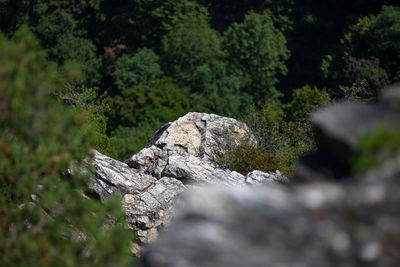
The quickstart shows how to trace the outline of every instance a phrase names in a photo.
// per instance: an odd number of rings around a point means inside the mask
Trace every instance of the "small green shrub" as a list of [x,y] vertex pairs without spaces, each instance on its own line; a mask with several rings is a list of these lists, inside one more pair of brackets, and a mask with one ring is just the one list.
[[230,129],[225,132],[225,140],[224,144],[218,146],[216,160],[225,165],[228,169],[236,171],[244,175],[253,170],[270,171],[280,170],[286,172],[287,170],[280,160],[274,154],[267,151],[262,151],[258,145],[252,139],[245,137],[238,141],[233,140]]
[[[247,124],[254,135],[256,142],[250,138],[245,138],[237,142],[228,138],[226,146],[221,146],[220,153],[217,160],[225,165],[229,168],[245,174],[250,170],[272,171],[279,170],[287,175],[291,174],[299,157],[315,148],[315,144],[312,132],[311,125],[308,120],[308,114],[313,110],[323,104],[331,102],[329,96],[325,90],[320,90],[307,85],[293,91],[291,102],[285,104],[273,103],[267,103],[260,111],[252,107],[243,121]],[[225,135],[230,136],[229,132]]]
[[[238,141],[233,140],[232,135],[232,131],[225,132],[226,140],[224,144],[219,146],[219,152],[217,161],[225,165],[230,169],[246,175],[251,170],[272,171],[278,170],[286,175],[290,175],[298,158],[303,154],[314,148],[314,142],[311,135],[311,130],[306,122],[298,123],[288,123],[282,120],[280,106],[276,106],[275,109],[270,106],[263,110],[259,111],[251,112],[246,119],[247,124],[255,136],[255,140],[248,137],[243,138]],[[272,109],[271,113],[267,112]]]

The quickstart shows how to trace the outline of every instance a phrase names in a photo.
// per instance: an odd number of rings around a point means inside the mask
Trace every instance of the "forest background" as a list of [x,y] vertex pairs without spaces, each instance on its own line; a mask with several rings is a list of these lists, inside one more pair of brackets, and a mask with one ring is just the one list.
[[[267,171],[279,169],[289,175],[298,156],[315,148],[307,114],[320,105],[341,99],[375,101],[381,88],[400,79],[400,2],[395,0],[325,0],[239,0],[52,0],[0,0],[0,120],[1,235],[7,242],[1,242],[0,250],[9,264],[25,257],[24,253],[38,256],[36,260],[62,260],[73,265],[84,260],[89,265],[115,264],[115,258],[127,263],[130,254],[122,248],[132,239],[121,227],[114,228],[113,237],[100,235],[98,230],[107,214],[104,208],[80,198],[70,192],[74,188],[82,188],[84,177],[65,183],[65,171],[70,161],[85,158],[90,147],[122,161],[138,151],[158,128],[190,111],[205,112],[236,118],[247,123],[256,135],[258,147],[245,142],[239,147],[228,147],[219,159],[230,168],[244,173],[255,168]],[[51,231],[38,230],[50,227],[41,221],[43,216],[29,206],[24,214],[20,206],[33,196],[41,196],[40,206],[55,219]],[[71,231],[70,237],[78,234],[71,223],[92,238],[79,245],[67,245],[57,237],[56,232]],[[22,222],[27,216],[37,218],[35,232],[25,225],[15,228],[14,221]],[[69,203],[74,204],[63,211],[70,215],[59,216],[55,203]],[[49,188],[59,181],[57,194],[44,194],[47,180]],[[38,242],[37,233],[50,233],[53,242],[48,243],[49,236],[44,236],[42,243]],[[83,205],[98,217],[95,226]],[[110,201],[109,210],[115,211],[118,201]],[[98,240],[114,240],[114,249],[107,244]],[[63,258],[59,251],[59,243],[65,244]],[[123,220],[120,209],[113,217]],[[101,251],[103,257],[97,258],[95,251]],[[24,249],[19,244],[27,239]],[[43,250],[50,256],[42,258]]]
[[[165,1],[155,0],[110,1],[104,0],[4,1],[0,3],[1,29],[9,38],[23,25],[27,25],[47,54],[48,59],[62,65],[71,61],[80,65],[84,73],[83,79],[69,81],[55,93],[66,102],[89,111],[98,131],[97,150],[122,161],[137,152],[160,126],[179,117],[189,111],[208,112],[249,121],[248,115],[262,112],[261,117],[270,116],[269,124],[285,124],[286,130],[275,129],[288,135],[311,109],[329,100],[345,97],[373,100],[379,90],[387,84],[400,78],[398,66],[399,54],[399,3],[393,0],[341,1],[285,0],[281,1],[263,0],[240,1],[184,0]],[[306,139],[307,136],[291,136],[281,141],[294,146]],[[278,145],[269,140],[269,150]]]

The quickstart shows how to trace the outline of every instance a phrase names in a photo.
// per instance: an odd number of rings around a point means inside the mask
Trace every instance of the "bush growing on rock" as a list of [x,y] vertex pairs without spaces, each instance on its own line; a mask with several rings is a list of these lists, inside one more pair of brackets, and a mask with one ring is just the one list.
[[307,85],[293,91],[292,100],[287,104],[267,103],[262,110],[257,111],[253,108],[243,120],[248,125],[255,136],[257,143],[256,145],[252,139],[243,139],[239,145],[228,141],[229,145],[222,149],[219,161],[227,166],[231,169],[245,174],[250,171],[255,169],[263,171],[272,171],[279,170],[286,174],[290,174],[298,158],[315,147],[311,126],[308,120],[308,114],[316,108],[331,101],[329,96],[325,90],[320,90]]

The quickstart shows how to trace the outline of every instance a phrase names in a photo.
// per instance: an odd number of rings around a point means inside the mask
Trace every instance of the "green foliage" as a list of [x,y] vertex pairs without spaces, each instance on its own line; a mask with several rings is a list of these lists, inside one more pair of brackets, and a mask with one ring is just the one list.
[[132,50],[135,50],[140,47],[147,47],[152,48],[159,52],[162,38],[172,30],[177,25],[183,23],[188,19],[198,19],[200,20],[207,19],[208,15],[207,9],[196,2],[198,1],[184,0],[137,0],[125,1],[101,0],[98,31],[102,32],[103,41],[105,45],[108,45],[116,40],[118,40]]
[[160,31],[164,33],[168,33],[174,30],[177,25],[190,21],[207,22],[209,19],[207,8],[201,5],[199,5],[197,1],[185,0],[167,0],[161,2],[163,3],[152,11],[152,15],[160,24]]
[[289,103],[284,105],[284,110],[285,108],[287,114],[287,118],[289,121],[293,121],[306,118],[309,113],[316,108],[322,105],[330,102],[330,98],[328,93],[324,90],[320,90],[316,87],[312,88],[310,85],[306,85],[301,88],[295,89],[292,93],[292,99]]
[[96,90],[87,87],[83,85],[79,85],[75,84],[67,83],[64,87],[62,91],[57,95],[63,101],[74,106],[79,110],[88,113],[88,123],[92,125],[95,130],[95,135],[93,143],[93,148],[106,155],[110,155],[111,151],[110,142],[110,138],[106,135],[107,127],[107,119],[105,113],[109,108],[105,101],[106,95],[98,96]]
[[293,8],[295,4],[295,0],[269,0],[268,3],[269,4],[268,9],[272,12],[273,16],[274,22],[277,28],[283,32],[292,31],[294,26],[293,15]]
[[88,39],[88,34],[86,28],[89,21],[91,21],[89,14],[92,10],[88,0],[61,0],[51,1],[40,0],[36,1],[17,1],[17,3],[10,3],[14,1],[5,1],[0,8],[0,12],[4,10],[3,16],[10,20],[4,21],[0,26],[4,31],[11,33],[25,23],[39,39],[42,47],[46,50],[48,58],[61,64],[67,61],[74,61],[80,63],[82,69],[85,75],[86,83],[91,86],[98,85],[101,78],[99,70],[101,65],[101,60],[96,53],[97,49],[92,40]]
[[[279,170],[286,174],[290,174],[298,157],[311,150],[314,148],[314,144],[310,127],[306,120],[299,120],[295,122],[297,123],[285,121],[286,114],[280,104],[266,104],[262,110],[250,112],[245,119],[245,121],[255,135],[258,145],[258,149],[263,152],[273,156],[276,161],[280,163]],[[276,169],[269,169],[272,171]]]
[[[238,146],[233,142],[228,142],[228,147],[223,149],[221,154],[219,160],[234,170],[242,173],[246,173],[252,169],[256,169],[264,171],[274,171],[278,169],[286,174],[290,174],[298,158],[302,155],[314,149],[315,146],[311,126],[307,117],[312,110],[322,105],[330,102],[329,95],[324,91],[318,90],[307,85],[293,91],[291,102],[285,104],[273,103],[268,103],[260,110],[252,108],[244,119],[244,121],[250,128],[256,139],[257,145],[250,139],[244,139]],[[228,132],[228,136],[232,134]]]
[[131,88],[126,88],[122,90],[120,95],[109,98],[111,118],[120,125],[127,126],[136,126],[143,122],[159,121],[166,122],[173,120],[185,113],[189,107],[188,89],[184,88],[181,88],[176,85],[171,78],[163,78],[151,81],[148,85],[141,85]]
[[333,80],[336,84],[340,84],[338,92],[340,96],[344,92],[344,97],[350,96],[350,99],[375,100],[379,90],[392,82],[400,79],[400,69],[398,65],[398,52],[400,49],[400,24],[399,20],[400,12],[400,7],[388,6],[383,6],[380,14],[359,17],[355,24],[350,25],[340,42],[341,46],[334,55],[330,55],[326,56],[321,67],[325,76]]
[[68,61],[73,61],[78,63],[84,74],[84,81],[90,86],[98,86],[101,79],[100,66],[101,68],[102,60],[96,54],[96,47],[93,42],[88,39],[81,37],[77,37],[70,33],[66,33],[58,37],[56,45],[47,49],[48,58],[52,60],[56,60],[61,64]]
[[400,150],[400,132],[395,130],[384,127],[380,127],[375,131],[371,133],[364,133],[360,134],[359,142],[354,155],[352,157],[351,162],[351,166],[353,174],[359,173],[371,168],[380,166],[383,162],[392,158],[399,154]]
[[112,152],[111,156],[116,159],[123,161],[127,159],[142,149],[153,134],[162,126],[162,122],[147,122],[146,124],[142,124],[138,126],[134,127],[119,127],[112,133],[111,144],[110,143]]
[[191,90],[192,94],[191,96],[193,109],[197,111],[211,113],[216,113],[220,115],[239,117],[242,112],[249,106],[251,105],[252,100],[250,95],[241,91],[240,90],[240,81],[238,77],[228,73],[227,63],[215,60],[207,64],[198,67],[193,75]]
[[[217,161],[225,165],[228,169],[233,170],[245,175],[251,171],[256,170],[267,171],[284,170],[285,166],[272,153],[261,151],[258,147],[247,140],[241,140],[241,143],[238,145],[232,145],[224,147],[220,154],[216,158]],[[225,133],[228,135],[231,133]]]
[[150,49],[144,48],[138,50],[132,57],[126,54],[120,57],[116,62],[115,70],[113,74],[115,87],[116,86],[119,90],[123,90],[125,88],[129,88],[140,85],[146,85],[152,80],[161,77],[162,73],[159,63],[159,57]]
[[66,80],[75,78],[76,71],[67,67],[64,72],[58,71],[56,65],[47,61],[45,54],[38,49],[38,41],[25,28],[18,31],[10,42],[0,33],[0,60],[2,64],[0,71],[0,189],[6,194],[0,194],[0,266],[53,266],[61,264],[67,266],[89,266],[126,265],[132,261],[128,247],[134,236],[126,228],[123,213],[120,206],[120,198],[113,198],[103,204],[84,195],[89,177],[81,173],[66,176],[67,170],[73,160],[78,162],[87,157],[94,135],[92,127],[86,123],[88,115],[61,103],[54,97],[54,89],[61,88]]
[[352,84],[351,86],[344,85],[339,85],[339,95],[344,97],[346,99],[352,101],[371,101],[375,99],[376,97],[376,92],[373,91],[369,86],[368,82],[366,80],[362,80]]
[[383,6],[381,11],[379,14],[366,17],[360,18],[356,24],[351,26],[342,41],[345,48],[345,56],[351,56],[364,59],[375,58],[379,59],[381,66],[388,75],[390,80],[394,81],[400,79],[400,70],[398,64],[398,52],[400,49],[400,7],[388,6]]
[[210,27],[207,20],[194,18],[190,19],[186,19],[183,23],[178,24],[163,38],[162,43],[163,62],[167,69],[169,74],[186,84],[190,82],[193,73],[197,67],[217,58],[222,55],[220,47],[220,38],[217,32]]
[[273,18],[270,12],[267,11],[262,14],[250,13],[246,15],[244,20],[241,24],[235,23],[224,33],[223,46],[227,54],[227,60],[233,74],[241,79],[243,90],[252,95],[255,102],[263,104],[263,101],[277,101],[282,94],[276,90],[275,86],[278,81],[278,75],[283,75],[287,73],[285,62],[289,57],[290,53],[286,46],[286,39],[280,30],[275,28]]

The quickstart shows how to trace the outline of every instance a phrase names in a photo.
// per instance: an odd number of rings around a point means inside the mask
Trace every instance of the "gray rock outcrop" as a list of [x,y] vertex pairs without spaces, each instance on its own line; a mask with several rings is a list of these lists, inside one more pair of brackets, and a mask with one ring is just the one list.
[[[296,266],[307,267],[366,266],[370,267],[381,266],[387,267],[400,266],[400,155],[385,162],[382,166],[351,177],[349,173],[343,170],[355,148],[358,134],[362,131],[372,131],[382,124],[391,129],[398,129],[400,118],[399,110],[396,106],[400,90],[398,85],[397,100],[387,96],[377,104],[344,103],[317,110],[312,116],[312,124],[317,133],[318,150],[309,158],[300,162],[296,169],[294,179],[289,186],[282,186],[287,180],[276,175],[268,179],[269,175],[253,171],[246,176],[246,184],[262,178],[262,185],[255,187],[240,187],[212,186],[189,189],[175,206],[176,214],[167,230],[160,235],[157,241],[149,245],[141,260],[141,267],[159,267],[170,266],[179,267],[194,266],[203,267],[220,266],[241,267],[252,266],[283,267]],[[389,106],[385,105],[381,101],[390,101]],[[346,175],[348,179],[337,180]],[[392,90],[389,95],[394,96]]]
[[166,125],[159,130],[150,140],[143,149],[126,161],[130,167],[141,170],[158,178],[164,176],[168,176],[184,180],[189,183],[224,183],[234,185],[245,182],[245,178],[237,173],[230,171],[215,162],[216,152],[226,143],[229,133],[229,140],[239,143],[242,139],[247,138],[250,140],[255,140],[246,125],[231,118],[222,117],[217,115],[191,112],[172,123]]
[[228,142],[233,142],[238,145],[242,138],[254,143],[254,138],[246,125],[233,119],[210,114],[191,112],[175,121],[164,126],[155,133],[144,148],[124,163],[103,155],[96,151],[94,152],[95,178],[91,186],[93,193],[104,199],[117,192],[123,195],[123,205],[130,227],[137,233],[138,243],[133,250],[139,254],[140,246],[155,240],[160,229],[164,227],[174,214],[174,203],[181,193],[190,188],[198,187],[202,185],[222,185],[233,187],[266,183],[288,183],[287,179],[279,173],[266,173],[259,171],[254,171],[245,176],[229,169],[215,161],[218,150]]

